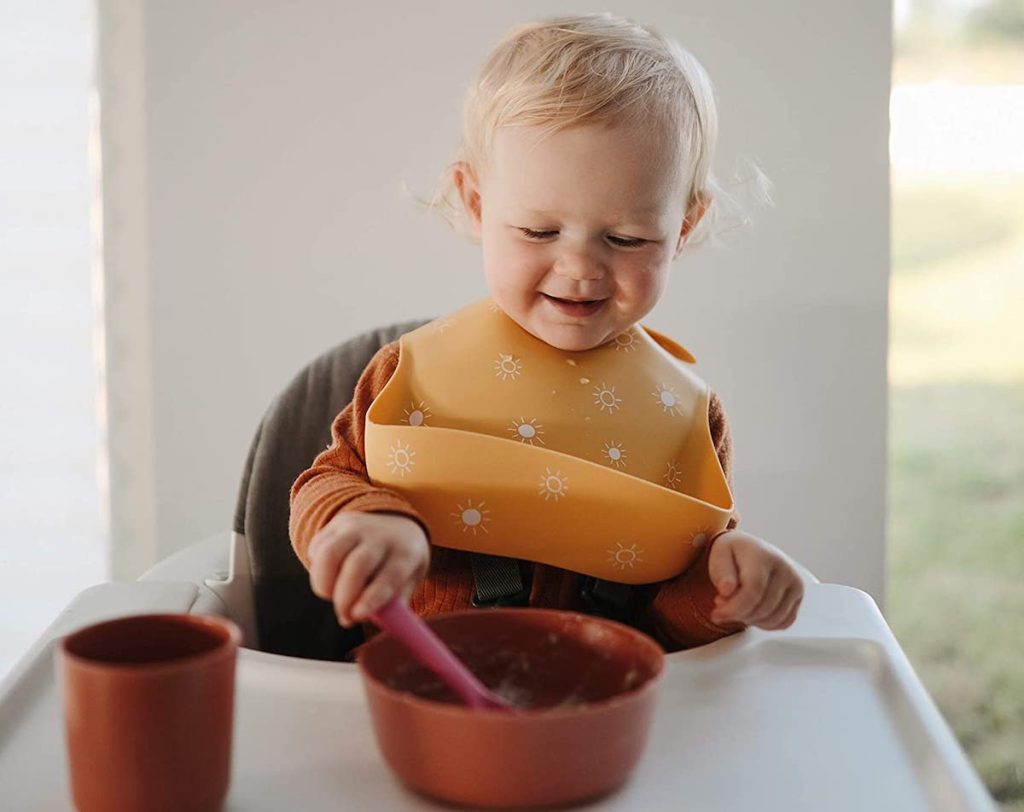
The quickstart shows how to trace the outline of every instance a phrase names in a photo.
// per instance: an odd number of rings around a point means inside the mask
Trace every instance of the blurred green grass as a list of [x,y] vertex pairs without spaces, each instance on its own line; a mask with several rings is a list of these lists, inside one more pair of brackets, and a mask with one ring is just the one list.
[[1024,325],[1019,318],[1024,306],[1024,180],[977,179],[954,182],[893,181],[893,297],[890,358],[889,568],[887,617],[902,646],[991,792],[1005,809],[1024,810],[1024,498]]
[[897,205],[898,228],[894,229],[892,250],[893,270],[902,274],[920,270],[927,270],[936,263],[949,261],[984,248],[1012,236],[1016,219],[1013,212],[999,206],[994,206],[984,187],[943,184],[906,184]]
[[1024,306],[1024,178],[979,176],[955,182],[950,180],[893,178],[892,245],[893,274],[890,286],[890,381],[893,386],[925,385],[939,381],[963,383],[974,381],[1024,383],[1024,331],[1020,324]]

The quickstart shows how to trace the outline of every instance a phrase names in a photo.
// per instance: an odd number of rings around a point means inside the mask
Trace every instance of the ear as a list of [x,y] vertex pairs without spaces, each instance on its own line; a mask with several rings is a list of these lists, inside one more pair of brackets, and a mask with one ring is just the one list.
[[454,182],[465,210],[469,217],[474,233],[480,237],[481,229],[482,209],[478,178],[472,167],[466,161],[459,161],[454,164],[452,169]]
[[688,209],[683,222],[679,238],[673,258],[678,257],[688,237],[703,217],[711,204],[712,196],[707,193],[697,192]]

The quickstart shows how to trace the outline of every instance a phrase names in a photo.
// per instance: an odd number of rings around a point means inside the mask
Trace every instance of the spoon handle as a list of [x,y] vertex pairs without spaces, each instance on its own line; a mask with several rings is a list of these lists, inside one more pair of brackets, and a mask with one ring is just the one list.
[[420,662],[445,682],[467,706],[477,708],[509,708],[510,704],[487,689],[434,633],[424,621],[412,612],[400,598],[395,597],[377,611],[373,619],[380,628],[391,634],[406,646]]

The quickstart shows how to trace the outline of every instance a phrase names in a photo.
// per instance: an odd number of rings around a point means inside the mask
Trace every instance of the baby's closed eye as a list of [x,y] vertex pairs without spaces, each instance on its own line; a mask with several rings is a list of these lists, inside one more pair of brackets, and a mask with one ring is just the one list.
[[[608,235],[607,239],[615,245],[622,247],[637,247],[651,241],[642,238],[624,237],[613,235]],[[530,239],[545,239],[557,235],[558,231],[546,230],[536,230],[525,227],[520,227],[519,230]]]

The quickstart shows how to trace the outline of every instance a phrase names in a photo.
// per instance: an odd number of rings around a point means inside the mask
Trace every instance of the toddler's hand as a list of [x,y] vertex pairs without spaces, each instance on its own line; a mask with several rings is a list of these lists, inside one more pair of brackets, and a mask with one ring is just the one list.
[[407,597],[426,573],[429,560],[429,542],[421,526],[413,519],[397,514],[345,511],[334,516],[312,540],[308,549],[310,581],[313,592],[320,597],[332,601],[339,624],[348,627],[372,614],[396,594]]
[[795,620],[803,595],[803,582],[784,554],[774,546],[749,534],[733,530],[717,537],[709,556],[709,576],[718,593],[710,619],[717,624],[737,622],[770,630],[785,629]]

